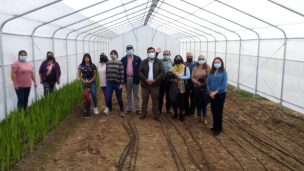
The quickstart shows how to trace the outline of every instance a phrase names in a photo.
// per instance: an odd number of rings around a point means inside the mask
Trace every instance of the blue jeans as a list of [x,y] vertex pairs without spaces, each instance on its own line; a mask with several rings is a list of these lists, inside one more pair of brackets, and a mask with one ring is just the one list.
[[[96,90],[97,92],[96,87],[96,81],[94,80],[90,85],[90,90],[93,102],[94,107],[97,107],[97,99]],[[83,83],[83,87],[84,89],[84,85]]]
[[115,81],[109,80],[108,82],[107,80],[106,93],[106,106],[110,109],[108,110],[112,111],[112,96],[114,89],[115,91],[116,96],[120,109],[121,112],[124,111],[123,103],[122,98],[122,89],[119,89],[120,83],[119,83]]
[[31,88],[32,87],[19,87],[18,90],[15,90],[17,95],[18,100],[17,105],[17,106],[20,110],[20,108],[24,108],[24,109],[26,108],[28,104],[28,100]]

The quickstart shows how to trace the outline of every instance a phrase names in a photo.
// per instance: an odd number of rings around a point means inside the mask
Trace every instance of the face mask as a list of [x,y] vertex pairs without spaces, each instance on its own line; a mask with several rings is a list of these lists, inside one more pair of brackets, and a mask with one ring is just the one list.
[[164,60],[169,60],[171,58],[169,57],[171,56],[167,55],[162,56],[164,57]]
[[191,58],[187,58],[187,62],[192,62],[194,60]]
[[214,66],[217,70],[218,69],[221,67],[221,63],[215,63]]
[[128,50],[127,49],[127,54],[130,55],[132,55],[134,52],[134,50],[132,49]]
[[155,58],[155,53],[148,53],[148,57],[151,59]]
[[205,60],[198,60],[198,64],[202,65],[205,64]]
[[55,58],[51,55],[48,55],[47,58],[48,61],[53,60]]
[[27,60],[27,56],[24,56],[20,55],[19,58],[19,60],[25,62]]
[[117,55],[110,55],[112,59],[112,60],[116,60],[117,59]]
[[177,64],[181,64],[182,62],[182,60],[175,60],[174,63]]

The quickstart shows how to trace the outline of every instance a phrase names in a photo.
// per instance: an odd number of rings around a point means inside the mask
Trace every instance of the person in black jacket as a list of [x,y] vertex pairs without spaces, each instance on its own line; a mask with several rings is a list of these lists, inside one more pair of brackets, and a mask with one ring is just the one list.
[[149,96],[151,96],[152,100],[152,111],[155,117],[155,121],[160,121],[159,102],[159,89],[162,79],[163,81],[165,71],[164,66],[161,60],[157,58],[155,58],[155,49],[152,47],[147,48],[148,58],[142,61],[139,68],[139,76],[141,81],[142,105],[142,113],[140,119],[144,119],[147,115],[147,111]]
[[140,82],[140,79],[138,74],[138,70],[141,62],[141,58],[135,55],[134,54],[134,49],[132,45],[128,45],[126,48],[127,55],[122,58],[121,61],[124,67],[124,80],[126,88],[127,96],[127,107],[126,112],[129,113],[132,111],[132,95],[133,93],[134,103],[134,107],[136,111],[136,115],[140,113],[139,104],[138,90],[138,86]]

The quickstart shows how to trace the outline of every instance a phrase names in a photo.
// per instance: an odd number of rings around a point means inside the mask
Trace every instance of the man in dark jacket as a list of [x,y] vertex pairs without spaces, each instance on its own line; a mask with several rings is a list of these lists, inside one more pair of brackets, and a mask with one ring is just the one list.
[[159,90],[160,84],[162,80],[164,77],[165,69],[164,71],[164,66],[160,60],[156,58],[155,57],[155,49],[152,47],[147,48],[148,58],[142,61],[139,68],[139,76],[141,81],[142,103],[142,114],[140,118],[140,119],[144,119],[147,115],[147,111],[149,96],[151,96],[152,100],[152,111],[155,117],[155,121],[160,121],[159,101]]
[[136,111],[136,115],[140,113],[139,106],[138,88],[139,82],[140,84],[140,79],[138,74],[138,70],[141,62],[141,58],[135,55],[134,54],[134,49],[132,45],[128,45],[126,48],[127,55],[122,58],[121,61],[124,67],[124,80],[126,88],[127,96],[127,107],[126,112],[129,113],[132,111],[132,95],[133,93],[134,102],[134,106]]
[[[186,82],[185,91],[185,105],[185,115],[193,115],[194,113],[195,108],[195,104],[193,92],[194,87],[192,82],[191,79],[190,80]],[[187,61],[183,64],[188,67],[189,67],[190,71],[190,75],[192,75],[192,71],[195,66],[197,66],[197,61],[196,63],[193,59],[193,54],[192,52],[188,52],[186,53],[186,57]],[[189,105],[189,101],[190,99],[190,103]]]

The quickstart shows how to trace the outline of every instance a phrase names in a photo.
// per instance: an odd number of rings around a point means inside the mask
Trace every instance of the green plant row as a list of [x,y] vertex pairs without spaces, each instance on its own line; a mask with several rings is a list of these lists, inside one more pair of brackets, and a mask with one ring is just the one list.
[[33,103],[30,107],[25,110],[16,110],[10,113],[9,117],[0,123],[0,170],[8,170],[17,162],[21,159],[23,155],[29,152],[32,152],[36,144],[45,138],[50,130],[58,126],[59,124],[73,108],[81,102],[81,83],[78,81],[74,81],[73,83],[65,85],[57,91],[45,97],[40,100]]

